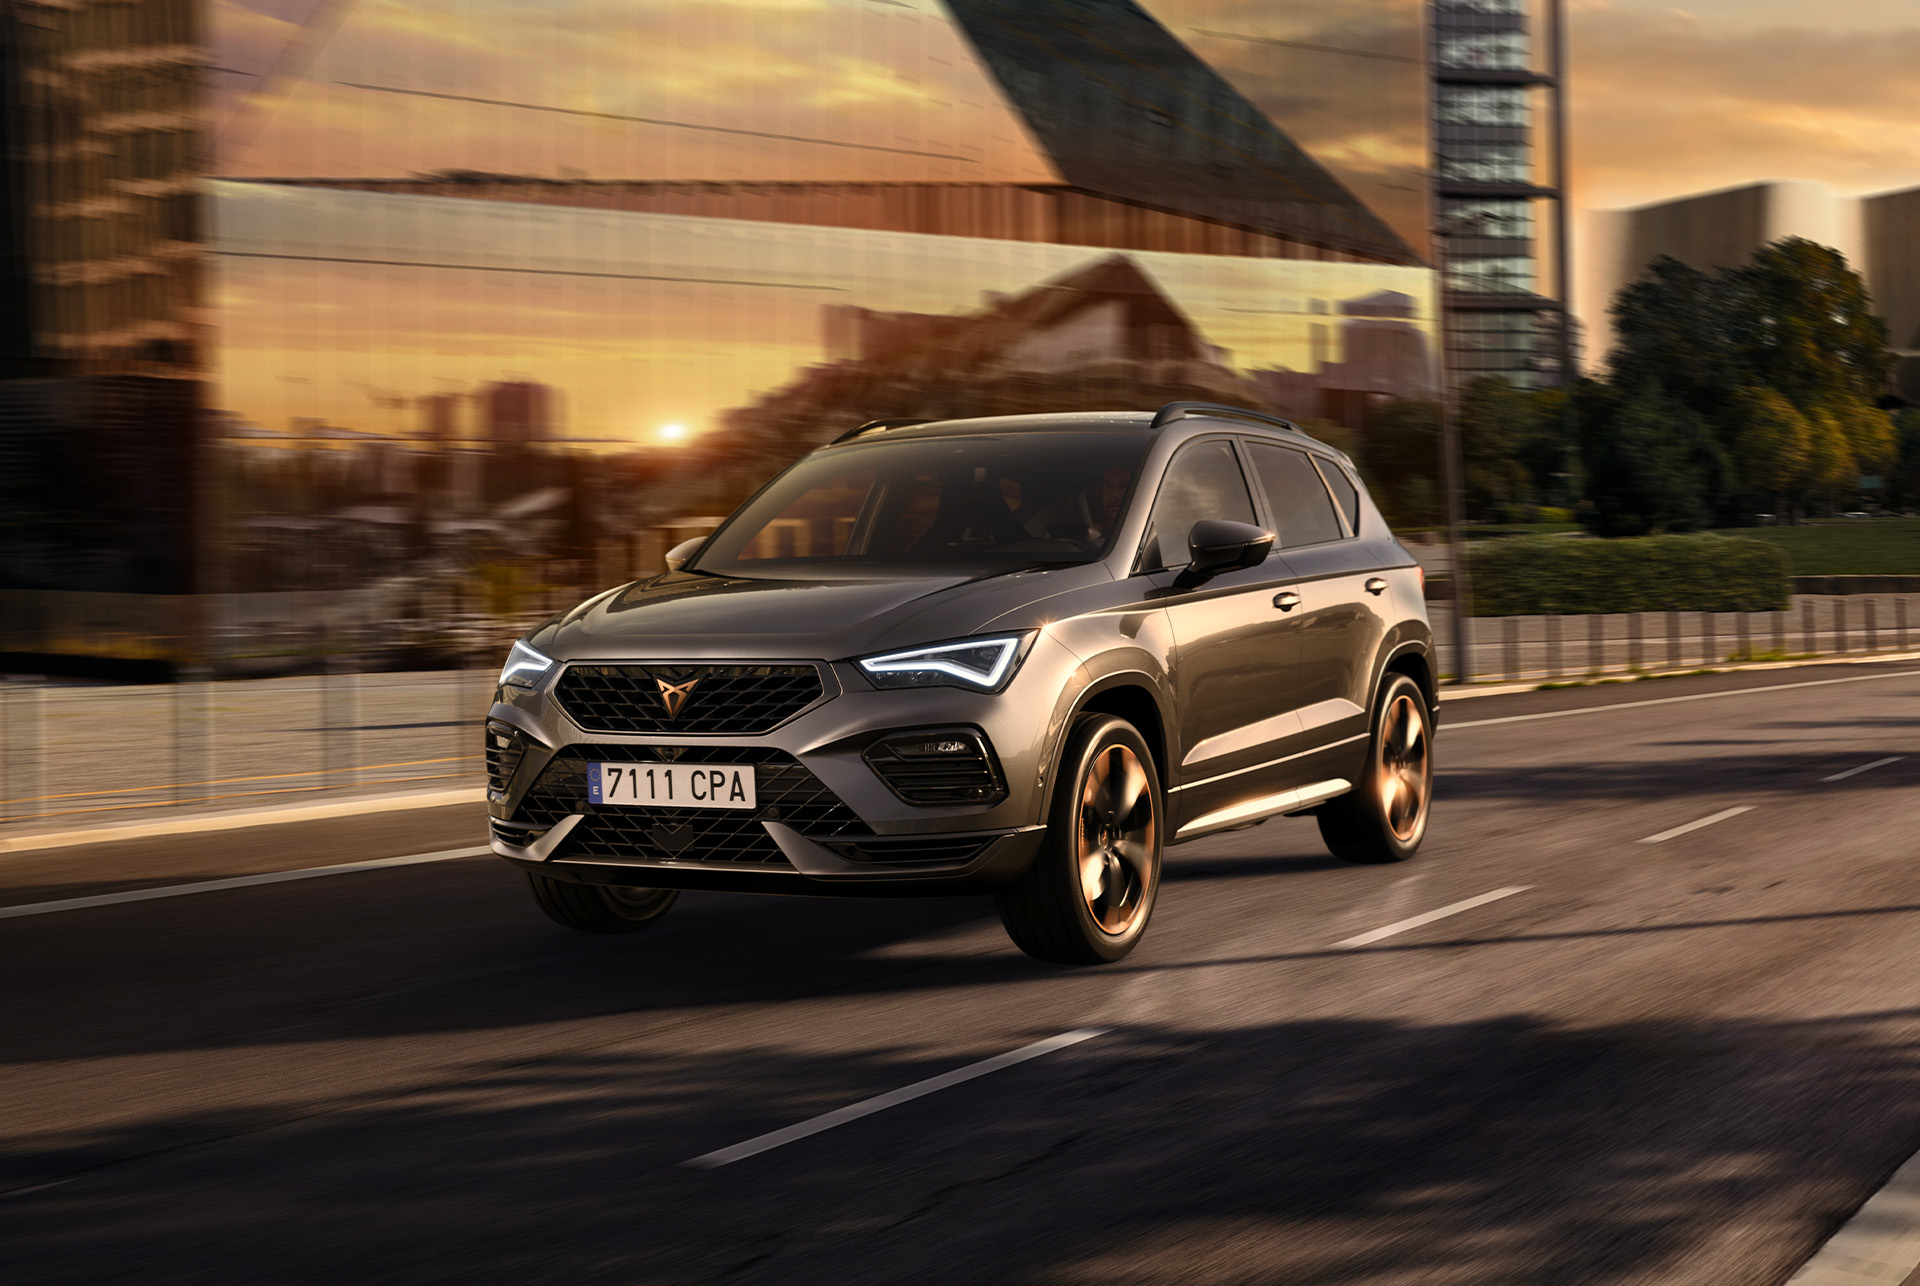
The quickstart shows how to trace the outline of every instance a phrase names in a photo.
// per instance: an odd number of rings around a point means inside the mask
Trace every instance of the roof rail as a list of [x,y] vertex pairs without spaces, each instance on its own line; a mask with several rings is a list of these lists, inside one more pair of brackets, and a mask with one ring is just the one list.
[[1249,420],[1296,433],[1303,433],[1296,425],[1282,418],[1230,405],[1196,401],[1175,401],[1162,406],[1155,414],[1150,427],[1159,428],[1192,415],[1201,415]]
[[832,439],[828,445],[837,445],[851,440],[871,431],[879,431],[936,422],[929,418],[890,418],[869,421]]

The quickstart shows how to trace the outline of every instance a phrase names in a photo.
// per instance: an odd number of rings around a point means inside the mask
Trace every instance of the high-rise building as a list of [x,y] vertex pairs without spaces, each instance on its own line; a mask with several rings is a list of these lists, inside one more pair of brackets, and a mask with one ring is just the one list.
[[[1549,28],[1544,68],[1532,34],[1535,0],[1432,0],[1431,57],[1434,81],[1434,180],[1437,253],[1441,259],[1443,312],[1448,362],[1456,385],[1482,377],[1501,377],[1524,389],[1553,385],[1568,377],[1576,357],[1568,310],[1563,64],[1564,0],[1536,0]],[[1543,165],[1538,133],[1543,98],[1550,137]],[[1542,280],[1542,241],[1549,243],[1553,280],[1549,289]]]
[[554,425],[557,398],[554,390],[540,383],[529,381],[506,381],[490,384],[481,393],[486,441],[497,447],[518,447],[547,442],[555,438]]

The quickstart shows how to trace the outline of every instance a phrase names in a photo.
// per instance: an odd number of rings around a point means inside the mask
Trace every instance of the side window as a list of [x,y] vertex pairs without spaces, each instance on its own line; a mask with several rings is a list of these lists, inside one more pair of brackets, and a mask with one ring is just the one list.
[[1230,441],[1213,439],[1188,446],[1177,455],[1168,468],[1158,490],[1143,547],[1140,565],[1144,571],[1185,566],[1189,560],[1188,536],[1194,524],[1205,519],[1221,519],[1252,524],[1256,521],[1246,482]]
[[1266,443],[1248,443],[1249,453],[1279,529],[1277,533],[1281,547],[1297,547],[1341,539],[1343,535],[1330,495],[1311,459],[1303,452]]
[[1354,483],[1344,470],[1327,460],[1317,458],[1315,462],[1347,520],[1348,531],[1359,535],[1359,493]]

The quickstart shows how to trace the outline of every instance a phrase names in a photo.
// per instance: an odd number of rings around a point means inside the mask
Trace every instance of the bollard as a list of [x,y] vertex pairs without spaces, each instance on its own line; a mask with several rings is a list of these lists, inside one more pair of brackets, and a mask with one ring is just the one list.
[[1836,637],[1835,650],[1839,653],[1844,654],[1850,651],[1847,622],[1846,599],[1836,597],[1833,603],[1834,624]]
[[[206,742],[206,711],[205,668],[185,664],[177,672],[172,686],[173,802],[177,805],[191,802],[195,789],[206,786],[211,775],[196,749],[204,750]],[[196,730],[200,741],[199,747],[195,746]]]
[[1864,635],[1865,651],[1873,653],[1878,651],[1877,628],[1877,599],[1869,596],[1864,603]]
[[2,821],[23,822],[39,817],[42,806],[42,778],[44,767],[43,679],[39,676],[0,675],[0,681],[0,769],[0,800],[6,800],[7,812]]
[[1546,643],[1546,663],[1548,678],[1553,681],[1562,677],[1561,652],[1561,617],[1556,614],[1545,617]]

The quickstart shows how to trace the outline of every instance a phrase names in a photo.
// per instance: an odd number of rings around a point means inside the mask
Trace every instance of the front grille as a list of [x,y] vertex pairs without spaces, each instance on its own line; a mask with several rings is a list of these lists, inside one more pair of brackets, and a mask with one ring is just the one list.
[[818,668],[810,664],[678,666],[664,665],[575,665],[569,667],[555,686],[555,699],[579,727],[593,731],[632,734],[654,733],[748,735],[769,731],[820,699],[825,689]]
[[981,736],[969,729],[934,730],[891,736],[874,743],[864,754],[867,762],[897,796],[909,803],[930,805],[997,802],[1005,793],[996,765]]
[[766,748],[733,748],[698,753],[697,763],[755,764],[758,808],[752,811],[594,806],[588,803],[586,764],[590,762],[670,762],[669,753],[682,748],[583,744],[564,747],[545,768],[516,811],[514,821],[545,828],[574,813],[587,814],[553,854],[561,859],[590,857],[715,862],[791,867],[761,823],[778,820],[810,837],[866,836],[870,831],[846,805],[790,754]]
[[491,794],[499,798],[504,798],[514,774],[517,770],[527,748],[527,742],[520,732],[507,724],[491,720],[485,727],[485,767]]

